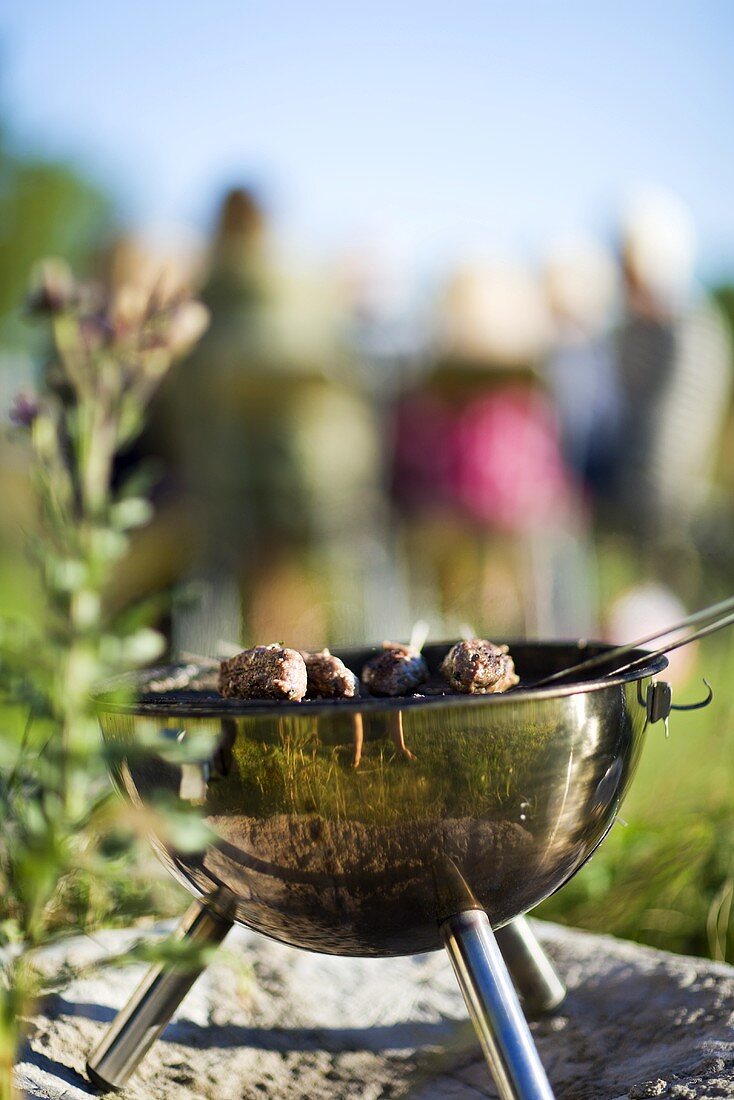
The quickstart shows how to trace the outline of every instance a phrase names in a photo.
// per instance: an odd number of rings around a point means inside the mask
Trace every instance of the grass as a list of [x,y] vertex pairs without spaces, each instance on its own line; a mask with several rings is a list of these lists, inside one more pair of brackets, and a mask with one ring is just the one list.
[[[636,778],[617,823],[596,855],[565,888],[539,908],[536,915],[597,931],[603,931],[668,950],[734,961],[734,928],[732,899],[734,892],[734,726],[734,642],[727,631],[700,648],[698,674],[705,673],[715,689],[715,699],[706,710],[671,715],[669,739],[665,738],[662,723],[650,728]],[[678,701],[696,699],[699,690],[693,677]]]

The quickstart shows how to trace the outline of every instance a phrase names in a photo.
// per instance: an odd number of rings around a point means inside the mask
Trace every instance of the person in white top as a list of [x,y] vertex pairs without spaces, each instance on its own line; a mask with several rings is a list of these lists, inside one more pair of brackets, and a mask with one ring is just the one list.
[[716,307],[697,290],[693,278],[695,235],[691,218],[682,203],[672,194],[660,190],[640,192],[627,206],[621,222],[621,251],[626,313],[617,340],[617,366],[622,405],[622,422],[616,479],[617,501],[625,521],[636,534],[655,540],[685,535],[706,505],[732,386],[731,350],[725,324]]

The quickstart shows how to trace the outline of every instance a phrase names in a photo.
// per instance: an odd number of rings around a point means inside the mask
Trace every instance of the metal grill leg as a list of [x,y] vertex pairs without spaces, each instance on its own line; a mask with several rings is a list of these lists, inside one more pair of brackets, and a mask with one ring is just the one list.
[[480,909],[468,909],[445,919],[441,925],[441,933],[488,1064],[502,1100],[554,1100],[552,1091],[539,1057],[486,913]]
[[[101,1043],[87,1062],[87,1075],[95,1086],[105,1091],[121,1089],[164,1029],[175,1011],[205,967],[192,968],[188,967],[155,965],[147,974],[126,1005],[118,1014],[105,1035]],[[177,936],[199,946],[220,944],[232,926],[232,921],[214,912],[204,904],[196,902],[186,913],[177,930]]]
[[525,1013],[534,1016],[550,1012],[561,1004],[566,994],[565,986],[557,974],[525,917],[521,916],[495,932],[495,937],[522,1003]]

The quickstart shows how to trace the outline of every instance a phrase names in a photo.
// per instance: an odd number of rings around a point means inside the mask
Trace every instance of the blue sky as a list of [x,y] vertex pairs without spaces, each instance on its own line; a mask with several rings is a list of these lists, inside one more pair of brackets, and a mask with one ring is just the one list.
[[330,252],[350,242],[373,241],[411,270],[429,270],[466,254],[537,256],[556,237],[579,228],[608,234],[620,195],[637,181],[667,184],[689,203],[700,230],[704,274],[734,270],[734,4],[728,0],[534,0],[352,3],[230,0],[5,0],[0,17],[0,102],[16,136],[29,146],[76,158],[113,190],[130,221],[208,223],[217,191],[226,183],[254,180],[269,194],[281,231],[315,252]]

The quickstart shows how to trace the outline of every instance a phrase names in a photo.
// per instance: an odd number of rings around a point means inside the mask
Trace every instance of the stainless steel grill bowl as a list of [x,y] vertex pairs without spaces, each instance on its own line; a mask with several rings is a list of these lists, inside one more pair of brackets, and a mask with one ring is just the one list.
[[[290,703],[224,700],[215,692],[146,693],[150,673],[133,682],[139,698],[127,705],[106,694],[98,699],[103,733],[116,761],[116,780],[129,799],[144,803],[164,793],[198,803],[215,839],[201,855],[184,854],[156,841],[168,868],[213,912],[289,944],[322,952],[355,955],[394,955],[436,949],[446,942],[445,921],[457,913],[484,909],[495,929],[530,909],[563,885],[589,858],[609,830],[634,773],[648,723],[647,685],[668,663],[661,655],[632,671],[563,686],[532,688],[532,682],[605,649],[595,644],[510,643],[522,687],[504,695],[419,697]],[[181,765],[166,751],[172,740],[199,746],[191,763]],[[424,648],[429,668],[436,674],[449,643]],[[356,672],[376,649],[337,653]],[[503,1096],[551,1095],[509,1090]],[[138,750],[141,732],[147,751]]]

